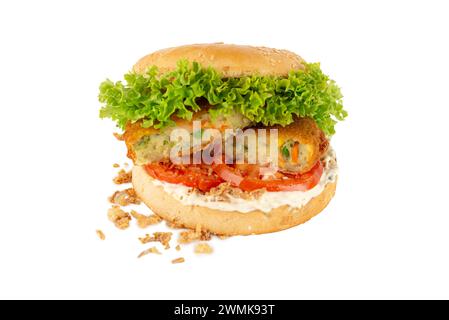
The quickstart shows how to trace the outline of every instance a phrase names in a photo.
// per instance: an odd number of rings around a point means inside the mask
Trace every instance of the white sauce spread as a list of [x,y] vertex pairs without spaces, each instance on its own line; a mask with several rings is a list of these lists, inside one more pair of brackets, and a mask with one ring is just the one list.
[[264,192],[261,196],[256,199],[244,199],[230,196],[228,200],[224,201],[212,195],[204,195],[192,192],[192,188],[179,184],[173,184],[153,179],[153,184],[163,187],[164,191],[185,205],[192,205],[201,206],[213,209],[227,211],[236,211],[244,213],[250,212],[254,210],[259,210],[267,213],[276,208],[287,205],[293,208],[301,207],[309,202],[313,198],[319,195],[324,189],[328,182],[335,182],[337,176],[338,170],[334,151],[330,148],[323,160],[324,164],[324,171],[318,184],[310,190],[304,191],[291,191],[269,192]]

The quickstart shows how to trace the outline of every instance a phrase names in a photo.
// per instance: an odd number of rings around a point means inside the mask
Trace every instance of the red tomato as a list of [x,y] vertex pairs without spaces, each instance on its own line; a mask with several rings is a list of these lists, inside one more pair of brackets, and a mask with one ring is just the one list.
[[314,187],[319,181],[323,172],[323,165],[319,160],[316,165],[307,173],[299,175],[284,175],[279,178],[277,177],[273,179],[262,179],[251,176],[244,176],[236,170],[223,164],[213,166],[214,170],[220,178],[245,191],[251,191],[264,188],[268,191],[305,191]]
[[323,166],[319,160],[316,165],[308,172],[301,175],[297,175],[293,177],[287,177],[279,179],[270,179],[264,180],[260,179],[248,178],[243,179],[239,186],[239,188],[245,191],[251,191],[259,189],[264,188],[268,191],[306,191],[313,188],[319,181],[323,172]]
[[198,165],[176,166],[168,164],[150,163],[145,166],[146,172],[152,177],[159,180],[175,184],[182,184],[189,187],[193,187],[205,192],[209,191],[210,189],[219,185],[224,181],[215,174],[209,174],[209,169],[205,166]]
[[206,192],[224,182],[229,182],[232,186],[237,187],[244,191],[251,191],[264,188],[268,191],[305,191],[314,187],[319,181],[323,172],[323,165],[319,160],[316,165],[308,172],[304,174],[284,174],[277,172],[273,178],[265,179],[261,179],[261,172],[263,168],[253,165],[246,166],[242,165],[230,166],[225,164],[201,165],[194,165],[180,166],[169,164],[158,163],[154,164],[147,164],[145,168],[148,174],[154,178],[163,181],[176,184],[182,184],[186,186],[196,188],[204,192]]

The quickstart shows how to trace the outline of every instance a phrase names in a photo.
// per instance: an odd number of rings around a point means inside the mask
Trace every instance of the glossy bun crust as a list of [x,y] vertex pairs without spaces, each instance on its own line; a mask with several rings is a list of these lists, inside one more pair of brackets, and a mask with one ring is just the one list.
[[161,73],[165,73],[175,69],[179,60],[185,59],[189,61],[195,61],[199,63],[204,67],[212,67],[216,70],[221,73],[223,77],[238,77],[255,74],[260,75],[285,76],[292,70],[304,69],[303,63],[304,61],[301,57],[289,51],[263,47],[255,47],[251,46],[218,43],[214,44],[200,44],[188,45],[164,49],[150,54],[140,59],[134,66],[133,70],[138,73],[144,73],[152,66],[157,66]]

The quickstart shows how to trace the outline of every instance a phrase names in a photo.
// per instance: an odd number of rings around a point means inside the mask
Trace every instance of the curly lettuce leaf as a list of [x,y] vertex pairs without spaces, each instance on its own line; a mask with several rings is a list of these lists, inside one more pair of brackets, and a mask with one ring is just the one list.
[[294,116],[307,117],[314,119],[318,126],[328,135],[334,135],[336,122],[345,118],[347,114],[342,105],[342,95],[338,86],[321,71],[319,63],[305,64],[305,69],[293,71],[286,77],[260,76],[256,75],[237,78],[222,78],[219,72],[211,68],[204,68],[196,62],[190,63],[184,60],[178,62],[177,69],[171,72],[160,75],[156,67],[152,67],[144,74],[129,73],[124,76],[124,81],[113,82],[109,79],[100,84],[99,100],[103,105],[100,111],[100,117],[113,119],[122,130],[127,124],[142,120],[142,126],[160,128],[173,124],[171,117],[175,115],[180,118],[190,120],[194,112],[198,112],[202,107],[197,103],[200,99],[206,99],[213,107],[208,110],[213,117],[239,112],[254,122],[266,125],[287,125],[294,121]]

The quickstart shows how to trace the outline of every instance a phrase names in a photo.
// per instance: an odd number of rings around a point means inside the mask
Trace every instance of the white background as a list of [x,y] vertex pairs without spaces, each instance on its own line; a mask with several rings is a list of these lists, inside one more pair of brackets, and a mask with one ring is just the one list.
[[[449,94],[448,6],[446,1],[276,1],[2,1],[0,5],[0,135],[1,139],[0,298],[267,298],[449,298],[449,263],[448,152]],[[342,88],[349,117],[337,126],[337,133],[332,143],[337,152],[340,166],[340,178],[336,196],[324,212],[306,224],[280,233],[212,241],[216,253],[210,256],[195,257],[192,246],[185,246],[180,253],[170,251],[137,259],[137,254],[145,248],[135,238],[145,233],[134,225],[127,231],[118,230],[106,219],[107,197],[115,188],[111,182],[114,171],[112,163],[126,161],[124,147],[112,137],[113,122],[98,119],[98,84],[107,77],[118,81],[142,55],[167,46],[218,41],[285,48],[297,52],[309,61],[321,61],[322,67]],[[184,264],[172,265],[169,260],[182,255],[187,259]],[[95,234],[97,227],[106,233],[107,241],[99,241]],[[156,226],[146,232],[161,230]]]

